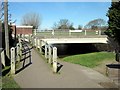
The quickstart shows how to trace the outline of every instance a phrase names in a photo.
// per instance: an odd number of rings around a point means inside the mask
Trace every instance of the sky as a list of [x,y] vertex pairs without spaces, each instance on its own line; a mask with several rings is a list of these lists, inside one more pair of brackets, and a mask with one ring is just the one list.
[[106,14],[108,10],[111,5],[111,3],[109,2],[9,2],[9,13],[13,14],[12,15],[12,19],[13,21],[16,20],[16,25],[21,25],[21,20],[24,14],[25,15],[27,13],[34,12],[39,14],[41,18],[41,24],[39,28],[41,30],[48,29],[52,29],[54,23],[59,21],[61,19],[68,19],[72,24],[73,22],[73,26],[76,28],[80,25],[84,26],[85,25],[90,21],[99,18],[101,18],[107,21],[108,20],[108,16],[107,18]]

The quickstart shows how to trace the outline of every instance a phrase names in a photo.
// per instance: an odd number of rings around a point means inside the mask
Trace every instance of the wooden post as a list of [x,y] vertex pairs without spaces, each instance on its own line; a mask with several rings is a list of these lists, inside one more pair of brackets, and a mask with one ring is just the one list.
[[37,43],[38,39],[37,37],[36,40],[36,49],[38,45],[38,41]]
[[15,48],[13,46],[11,49],[11,74],[15,74]]
[[85,37],[87,34],[85,29],[85,31]]
[[37,30],[38,29],[34,29],[34,34],[36,37]]
[[31,40],[31,35],[29,34],[28,38],[29,40],[29,44]]
[[47,45],[45,43],[45,57],[47,60]]
[[31,41],[32,37],[30,33],[29,37],[30,41],[29,43],[31,44]]
[[5,54],[4,49],[1,53],[1,57],[0,58],[1,58],[1,62],[5,68]]
[[52,64],[51,63],[51,48],[49,44],[49,59],[48,63]]
[[40,54],[42,51],[42,42],[43,41],[39,40],[39,44]]
[[69,30],[69,36],[71,36],[71,30]]
[[55,47],[53,47],[53,72],[56,73],[57,73],[57,48]]
[[34,45],[36,48],[36,37],[34,40]]
[[31,39],[31,43],[33,46],[33,36]]
[[10,58],[10,54],[9,45],[9,36],[8,23],[8,0],[4,0],[4,21],[5,35],[5,44],[6,54],[8,58]]
[[19,43],[20,47],[20,60],[22,57],[22,46],[21,42]]
[[21,43],[21,38],[19,36],[19,43]]
[[37,48],[40,48],[40,39],[37,39]]
[[18,42],[17,45],[17,61],[20,62],[20,46]]
[[99,30],[99,35],[101,35],[101,30]]
[[38,48],[38,43],[39,39],[37,37],[36,42],[36,48]]

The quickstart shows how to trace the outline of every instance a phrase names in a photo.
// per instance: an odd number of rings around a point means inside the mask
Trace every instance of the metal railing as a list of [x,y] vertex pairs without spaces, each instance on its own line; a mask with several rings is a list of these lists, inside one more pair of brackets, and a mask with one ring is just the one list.
[[97,38],[100,37],[106,37],[106,35],[102,33],[103,34],[99,34],[99,31],[92,31],[88,30],[90,31],[85,30],[80,32],[78,32],[78,30],[73,32],[70,30],[56,30],[54,31],[47,31],[37,32],[36,36],[40,38],[79,38],[83,37],[81,38],[85,37],[83,38],[88,37],[92,37],[90,38],[94,37],[92,38],[97,37]]

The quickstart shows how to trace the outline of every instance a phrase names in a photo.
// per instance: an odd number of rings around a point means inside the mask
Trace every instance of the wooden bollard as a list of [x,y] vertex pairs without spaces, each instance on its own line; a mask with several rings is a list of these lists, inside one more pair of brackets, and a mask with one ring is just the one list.
[[22,45],[20,41],[19,46],[20,44],[20,60],[22,56]]
[[39,45],[40,53],[42,53],[42,42],[43,41],[39,40]]
[[56,73],[57,73],[57,48],[55,47],[53,47],[53,72]]
[[32,36],[31,41],[32,46],[33,45],[33,41],[34,41]]
[[51,52],[52,54],[51,50],[52,50],[49,44],[49,58],[48,63],[52,64],[51,63],[51,54],[52,56]]
[[19,63],[20,59],[20,46],[18,42],[17,44],[17,60]]
[[19,43],[21,43],[21,38],[19,38]]
[[1,62],[5,68],[5,54],[4,49],[1,53],[1,57],[0,58],[1,58]]
[[29,44],[31,40],[31,35],[29,35],[28,38]]
[[85,35],[87,35],[86,30],[85,31]]
[[13,46],[11,49],[11,74],[15,74],[15,48]]
[[36,40],[36,48],[38,48],[38,37]]
[[37,39],[37,48],[40,48],[40,39]]
[[45,57],[47,60],[47,45],[45,45]]
[[36,37],[34,40],[34,44],[35,48],[36,46],[37,41],[36,43]]

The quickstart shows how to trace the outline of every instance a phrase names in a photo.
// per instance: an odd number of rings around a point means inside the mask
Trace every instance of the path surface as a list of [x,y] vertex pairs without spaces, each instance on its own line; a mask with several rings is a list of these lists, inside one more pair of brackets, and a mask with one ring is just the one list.
[[[21,88],[104,88],[99,84],[102,83],[109,83],[111,82],[108,78],[97,72],[88,68],[82,66],[69,63],[61,61],[59,61],[63,66],[61,70],[60,69],[60,74],[53,74],[51,67],[50,67],[36,51],[37,50],[32,49],[32,55],[31,59],[32,63],[27,65],[27,67],[19,72],[14,76],[15,81],[19,84]],[[26,61],[24,61],[24,64],[29,63],[29,59],[26,59]]]

